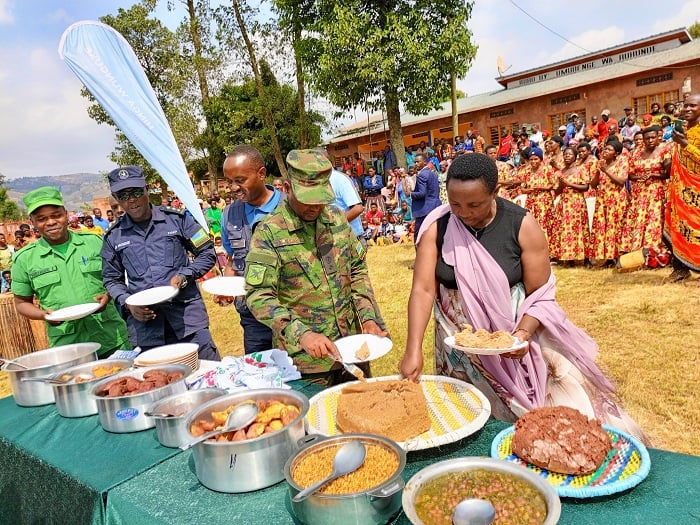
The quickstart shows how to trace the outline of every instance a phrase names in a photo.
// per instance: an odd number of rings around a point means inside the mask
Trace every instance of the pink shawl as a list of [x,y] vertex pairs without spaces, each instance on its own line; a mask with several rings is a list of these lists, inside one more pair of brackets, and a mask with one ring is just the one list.
[[[450,216],[441,254],[446,263],[454,267],[459,292],[464,312],[476,328],[483,328],[490,331],[500,330],[512,332],[526,313],[540,321],[541,327],[531,336],[529,352],[522,359],[510,359],[497,356],[478,356],[482,364],[504,388],[508,391],[527,409],[543,406],[546,394],[548,368],[540,347],[540,339],[546,339],[548,346],[568,359],[590,380],[603,391],[613,392],[613,387],[594,362],[599,347],[593,339],[570,321],[555,299],[555,279],[552,273],[547,283],[527,296],[518,309],[516,320],[512,317],[511,294],[506,275],[487,251],[455,216]],[[426,218],[421,233],[431,224],[450,210],[447,203],[434,210]]]

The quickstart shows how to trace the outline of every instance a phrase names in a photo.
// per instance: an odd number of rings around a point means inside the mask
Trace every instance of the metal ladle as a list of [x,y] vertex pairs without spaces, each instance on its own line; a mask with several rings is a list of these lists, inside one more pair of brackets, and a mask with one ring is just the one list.
[[72,380],[79,378],[86,380],[96,379],[95,377],[89,374],[79,374],[75,376],[69,376],[65,379],[46,377],[25,377],[21,378],[21,382],[39,382],[53,384],[65,384]]
[[324,485],[337,478],[355,471],[364,463],[366,452],[365,445],[360,441],[350,441],[346,443],[337,451],[333,461],[333,471],[329,476],[299,492],[292,499],[293,502],[301,502],[310,496]]
[[6,368],[6,365],[14,365],[20,368],[27,370],[31,369],[31,367],[29,367],[16,361],[2,358],[3,364],[4,362],[3,368],[7,369]]
[[453,525],[491,525],[495,518],[495,509],[491,502],[483,499],[472,498],[461,501],[454,509],[452,517],[452,521]]
[[255,420],[258,414],[258,408],[256,403],[252,402],[248,403],[243,403],[235,407],[228,416],[222,428],[205,433],[186,444],[180,446],[181,450],[186,450],[206,440],[223,433],[235,431],[243,428]]

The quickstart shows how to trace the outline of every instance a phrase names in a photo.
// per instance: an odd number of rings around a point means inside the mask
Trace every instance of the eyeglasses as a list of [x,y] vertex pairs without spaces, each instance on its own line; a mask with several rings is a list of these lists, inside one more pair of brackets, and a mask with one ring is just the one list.
[[146,190],[145,188],[136,188],[122,191],[114,194],[118,201],[126,201],[133,197],[134,198],[140,198],[145,194]]

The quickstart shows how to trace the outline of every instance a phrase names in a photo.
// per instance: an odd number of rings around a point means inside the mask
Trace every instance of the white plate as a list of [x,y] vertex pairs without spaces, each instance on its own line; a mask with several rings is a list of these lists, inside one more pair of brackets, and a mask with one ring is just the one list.
[[513,345],[508,348],[479,348],[463,347],[456,344],[454,335],[444,338],[444,343],[457,350],[459,350],[467,353],[483,355],[495,355],[512,352],[523,349],[528,345],[528,341],[519,341],[519,339],[513,336]]
[[381,337],[371,334],[358,334],[349,336],[336,340],[335,343],[341,355],[344,363],[355,363],[364,362],[355,356],[356,351],[366,342],[370,351],[370,356],[366,361],[371,361],[385,355],[392,349],[393,345],[392,340],[386,337]]
[[196,343],[177,343],[158,347],[142,352],[133,362],[141,367],[145,364],[151,365],[177,361],[184,361],[192,354],[196,355],[199,347]]
[[85,303],[59,309],[45,315],[45,319],[49,321],[56,321],[61,322],[79,319],[95,313],[101,307],[100,303],[94,302],[89,303]]
[[245,285],[245,278],[238,276],[219,276],[203,281],[201,285],[202,289],[207,292],[216,295],[230,297],[242,296],[246,294]]
[[141,291],[128,297],[125,302],[131,306],[150,306],[170,300],[178,294],[179,290],[178,288],[171,286],[160,286]]

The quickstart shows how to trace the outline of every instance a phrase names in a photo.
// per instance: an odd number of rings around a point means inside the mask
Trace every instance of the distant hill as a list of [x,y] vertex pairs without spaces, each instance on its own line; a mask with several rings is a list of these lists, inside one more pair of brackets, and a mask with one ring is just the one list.
[[93,198],[109,197],[109,187],[104,175],[93,173],[78,173],[58,176],[28,177],[6,180],[5,185],[8,191],[8,195],[19,204],[22,209],[27,210],[21,199],[26,193],[34,189],[44,186],[55,186],[62,192],[66,208],[70,211],[77,211],[86,203],[92,205]]

